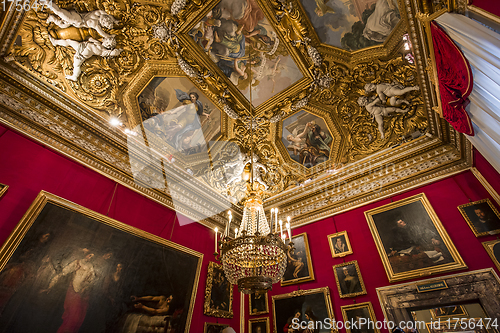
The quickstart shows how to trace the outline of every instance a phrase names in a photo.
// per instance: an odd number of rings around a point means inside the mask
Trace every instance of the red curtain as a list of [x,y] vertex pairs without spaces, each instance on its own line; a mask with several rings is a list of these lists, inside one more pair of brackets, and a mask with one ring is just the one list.
[[473,89],[473,77],[469,63],[460,50],[442,28],[438,26],[435,22],[431,22],[431,30],[437,69],[443,116],[458,132],[473,136],[474,132],[470,118],[465,109],[469,102],[468,97]]

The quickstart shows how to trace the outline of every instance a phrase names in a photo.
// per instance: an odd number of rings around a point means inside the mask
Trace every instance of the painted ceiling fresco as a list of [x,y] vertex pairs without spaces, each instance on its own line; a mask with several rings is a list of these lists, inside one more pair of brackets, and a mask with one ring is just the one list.
[[[282,42],[258,5],[256,0],[221,0],[189,33],[194,41],[203,49],[220,70],[243,94],[256,107],[278,93],[286,89],[299,80],[303,76]],[[250,99],[250,89],[252,95]]]
[[400,16],[398,7],[397,0],[317,0],[313,1],[307,0],[302,0],[301,3],[304,8],[322,43],[341,48],[349,51],[353,51],[380,44],[385,41],[400,20]]

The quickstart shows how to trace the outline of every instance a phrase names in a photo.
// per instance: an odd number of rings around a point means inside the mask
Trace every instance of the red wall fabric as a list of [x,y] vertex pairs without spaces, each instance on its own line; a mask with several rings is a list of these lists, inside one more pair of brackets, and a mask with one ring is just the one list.
[[497,1],[487,0],[469,0],[469,4],[479,7],[495,15],[500,17],[500,8]]
[[[203,262],[192,320],[191,332],[202,333],[204,322],[228,323],[239,333],[239,295],[235,287],[234,310],[235,317],[230,320],[203,316],[204,291],[208,262],[213,261],[213,231],[196,223],[180,226],[174,212],[122,186],[117,186],[115,196],[110,207],[110,202],[116,183],[12,131],[0,126],[0,182],[10,186],[9,190],[0,200],[0,242],[4,242],[40,191],[45,190],[105,215],[108,211],[110,217],[195,250],[204,254]],[[272,311],[272,294],[277,295],[300,289],[310,289],[328,286],[331,291],[331,299],[336,320],[342,320],[340,306],[368,301],[372,302],[377,320],[384,320],[375,288],[390,285],[364,215],[367,210],[420,193],[425,193],[456,247],[470,270],[495,267],[481,243],[496,238],[492,236],[476,238],[456,207],[467,202],[491,197],[469,170],[458,175],[352,210],[294,230],[293,234],[307,232],[316,281],[283,287],[276,284],[269,296],[269,307]],[[354,298],[340,299],[338,293],[332,266],[343,262],[357,259],[368,294]],[[343,258],[332,258],[326,235],[347,230],[354,253]],[[500,176],[479,153],[475,152],[475,166],[496,190],[500,192]],[[267,317],[265,316],[248,316],[248,299],[245,295],[244,319]],[[268,315],[273,328],[272,312]]]
[[[276,283],[269,295],[269,308],[272,309],[272,295],[279,295],[301,289],[305,290],[329,286],[332,295],[331,299],[336,321],[343,320],[340,306],[370,301],[374,308],[377,321],[382,321],[384,317],[376,292],[376,288],[389,285],[388,279],[364,214],[365,211],[421,193],[425,193],[437,215],[470,271],[492,267],[500,274],[481,243],[487,241],[495,239],[495,235],[476,238],[456,206],[489,197],[498,209],[499,207],[470,171],[465,172],[451,177],[365,206],[293,230],[293,234],[307,233],[315,277],[314,281],[283,287]],[[357,259],[368,294],[352,298],[340,299],[332,266]],[[346,230],[354,253],[343,258],[332,258],[327,235]],[[475,152],[477,162],[476,167],[498,192],[500,188],[500,177],[479,153]],[[258,318],[258,316],[249,316],[247,302],[245,302],[245,308],[246,318]],[[463,270],[433,276],[447,275],[462,272]],[[270,316],[271,324],[274,326],[272,312]],[[405,283],[411,280],[392,283],[394,284]],[[278,333],[282,333],[284,328],[278,328]]]
[[102,214],[106,215],[109,207],[109,217],[200,252],[204,254],[190,332],[203,332],[203,326],[205,322],[229,324],[236,329],[239,325],[239,293],[234,288],[234,319],[215,318],[203,315],[203,308],[208,261],[214,261],[214,232],[196,222],[180,226],[173,211],[156,203],[119,184],[110,207],[110,203],[116,183],[101,175],[25,138],[17,133],[0,126],[0,182],[9,186],[8,190],[0,199],[0,244],[4,243],[40,191],[44,190]]

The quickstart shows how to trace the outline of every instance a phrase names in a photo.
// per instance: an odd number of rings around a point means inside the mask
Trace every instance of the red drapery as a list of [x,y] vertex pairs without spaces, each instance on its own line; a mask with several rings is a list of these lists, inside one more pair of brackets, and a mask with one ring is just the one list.
[[431,31],[437,69],[443,116],[458,132],[473,136],[474,132],[470,118],[465,109],[469,102],[468,97],[473,89],[473,77],[469,63],[460,50],[442,28],[439,27],[435,22],[431,22]]

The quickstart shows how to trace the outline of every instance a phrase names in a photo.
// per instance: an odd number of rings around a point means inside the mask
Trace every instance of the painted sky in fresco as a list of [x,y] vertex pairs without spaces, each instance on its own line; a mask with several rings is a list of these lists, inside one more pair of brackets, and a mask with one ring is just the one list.
[[281,92],[302,78],[302,74],[271,26],[255,0],[222,0],[189,33],[193,39],[207,54],[216,65],[243,94],[250,101],[250,82],[252,93],[252,102],[254,106],[258,106],[273,96]]
[[353,51],[367,47],[383,43],[394,28],[400,19],[397,0],[300,0],[319,37],[322,42],[329,45]]

